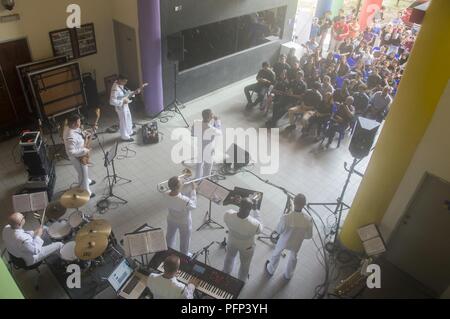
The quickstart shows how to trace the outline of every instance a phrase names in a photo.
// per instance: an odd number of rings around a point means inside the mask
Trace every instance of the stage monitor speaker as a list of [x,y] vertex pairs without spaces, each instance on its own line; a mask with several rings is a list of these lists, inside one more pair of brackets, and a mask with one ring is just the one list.
[[234,169],[237,170],[247,166],[250,162],[250,154],[235,144],[233,144],[227,151],[228,159],[227,159],[225,164],[230,167],[233,166]]
[[178,62],[184,61],[184,36],[180,33],[175,33],[177,34],[169,35],[167,38],[167,43],[168,51],[167,58],[172,61],[180,61]]
[[375,140],[380,125],[381,124],[373,120],[367,119],[360,116],[357,121],[353,136],[349,148],[351,155],[356,158],[361,159],[369,155]]

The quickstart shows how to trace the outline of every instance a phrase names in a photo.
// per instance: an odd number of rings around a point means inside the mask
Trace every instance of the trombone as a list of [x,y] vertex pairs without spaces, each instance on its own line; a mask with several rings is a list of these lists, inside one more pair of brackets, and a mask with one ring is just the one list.
[[[198,182],[205,179],[217,176],[217,174],[207,176],[196,179],[190,180],[186,180],[189,178],[193,176],[193,174],[191,170],[186,168],[182,171],[183,175],[178,176],[179,179],[184,179],[185,181],[182,186],[193,184],[192,183]],[[162,182],[157,185],[157,190],[161,193],[165,193],[170,190],[168,186],[168,184],[169,180],[167,180]]]

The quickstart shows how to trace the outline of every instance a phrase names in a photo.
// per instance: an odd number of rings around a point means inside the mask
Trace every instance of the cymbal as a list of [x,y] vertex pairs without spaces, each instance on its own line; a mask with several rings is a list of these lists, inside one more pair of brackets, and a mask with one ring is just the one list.
[[68,191],[61,196],[60,201],[61,205],[65,207],[66,208],[79,208],[85,205],[89,202],[90,198],[90,196],[88,192],[82,189],[78,188],[75,188]]
[[61,205],[62,204],[58,201],[53,202],[49,203],[45,210],[45,215],[48,219],[55,220],[59,220],[66,212],[67,210],[68,209]]
[[84,236],[76,237],[75,255],[81,260],[91,260],[95,259],[99,257],[104,253],[107,248],[109,243],[107,237],[99,235],[90,235]]
[[112,228],[109,222],[105,220],[94,220],[83,227],[77,234],[77,238],[80,237],[92,235],[100,235],[108,238],[112,232]]

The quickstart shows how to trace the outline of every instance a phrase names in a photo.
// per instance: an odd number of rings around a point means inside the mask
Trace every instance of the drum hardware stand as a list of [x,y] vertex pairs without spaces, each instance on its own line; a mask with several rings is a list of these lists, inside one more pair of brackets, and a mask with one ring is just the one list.
[[200,250],[193,254],[193,255],[191,258],[191,260],[195,260],[199,258],[199,256],[204,255],[204,262],[207,266],[209,263],[209,257],[210,253],[209,251],[212,246],[218,242],[213,241],[208,245],[200,249]]
[[[117,155],[118,141],[116,141],[114,153],[111,154],[111,151],[107,152],[105,150],[99,139],[97,139],[104,155],[104,165],[107,171],[108,187],[109,191],[108,195],[97,203],[97,207],[100,209],[99,214],[105,214],[110,205],[110,198],[115,198],[119,200],[124,205],[128,203],[128,201],[114,194],[113,191],[114,186],[117,185],[117,179],[121,179],[126,181],[126,184],[132,182],[131,180],[123,178],[118,176],[115,169],[114,160]],[[113,175],[110,174],[110,164],[112,167]],[[112,156],[110,160],[110,155]]]
[[213,227],[211,228],[218,229],[224,229],[224,227],[220,224],[213,220],[211,214],[212,216],[212,201],[210,198],[209,209],[206,213],[204,223],[196,230],[199,231],[208,226],[212,225],[216,225],[218,227]]

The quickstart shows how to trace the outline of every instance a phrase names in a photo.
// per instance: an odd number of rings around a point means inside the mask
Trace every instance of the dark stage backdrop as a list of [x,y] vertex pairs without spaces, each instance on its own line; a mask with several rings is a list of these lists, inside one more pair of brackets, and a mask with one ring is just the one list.
[[[284,29],[281,40],[269,42],[184,71],[178,74],[177,96],[182,102],[186,102],[206,94],[257,73],[262,62],[266,60],[272,62],[277,58],[282,43],[291,41],[295,16],[297,8],[298,0],[165,0],[160,0],[161,6],[161,21],[163,64],[164,103],[167,107],[174,99],[174,62],[167,60],[167,36],[185,30],[208,24],[279,7],[287,6]],[[181,10],[176,11],[175,7],[181,6]]]

